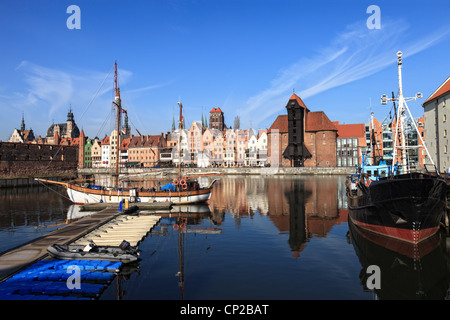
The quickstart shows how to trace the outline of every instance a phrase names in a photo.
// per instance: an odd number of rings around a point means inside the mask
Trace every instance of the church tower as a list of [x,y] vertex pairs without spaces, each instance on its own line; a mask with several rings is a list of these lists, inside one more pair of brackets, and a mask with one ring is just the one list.
[[70,105],[70,108],[67,117],[66,137],[71,139],[72,135],[74,119],[72,111]]
[[220,131],[221,131],[225,130],[224,115],[223,111],[218,107],[219,108],[214,108],[210,111],[209,128],[212,129],[216,129]]

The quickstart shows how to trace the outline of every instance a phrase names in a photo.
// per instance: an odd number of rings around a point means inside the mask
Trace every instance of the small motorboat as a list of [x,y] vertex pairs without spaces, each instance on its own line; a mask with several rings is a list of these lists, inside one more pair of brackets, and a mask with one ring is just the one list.
[[130,246],[129,242],[124,240],[119,246],[97,246],[93,242],[87,245],[64,245],[54,244],[48,247],[47,250],[50,255],[55,258],[65,260],[95,260],[118,261],[125,263],[135,262],[140,260],[139,255],[141,251],[133,246]]

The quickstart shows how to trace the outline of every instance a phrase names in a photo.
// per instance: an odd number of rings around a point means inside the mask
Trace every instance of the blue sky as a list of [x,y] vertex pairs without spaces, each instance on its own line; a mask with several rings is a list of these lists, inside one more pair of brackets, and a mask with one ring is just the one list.
[[[220,107],[225,113],[226,125],[231,126],[236,115],[241,117],[241,128],[268,128],[279,114],[286,114],[285,106],[294,89],[311,111],[324,111],[332,121],[344,123],[365,123],[370,117],[370,103],[377,119],[384,120],[392,106],[380,106],[380,96],[398,90],[396,51],[403,51],[403,83],[405,96],[414,96],[416,92],[422,92],[425,98],[408,104],[414,116],[423,115],[422,103],[450,74],[450,23],[448,19],[450,4],[449,0],[409,1],[348,0],[338,1],[192,0],[148,0],[118,1],[114,0],[28,1],[2,0],[0,4],[0,41],[1,45],[0,74],[0,140],[7,140],[14,129],[19,128],[23,112],[27,129],[32,128],[36,135],[44,136],[51,123],[65,122],[68,110],[71,105],[78,126],[90,137],[102,137],[112,129],[113,67],[117,59],[123,106],[128,109],[133,134],[157,134],[171,130],[173,116],[178,113],[177,102],[181,99],[187,124],[199,119],[214,107]],[[65,12],[71,4],[78,5],[81,11],[81,29],[68,30],[66,22],[71,15]],[[366,23],[371,14],[366,12],[369,5],[377,5],[381,11],[381,29],[368,29]]]

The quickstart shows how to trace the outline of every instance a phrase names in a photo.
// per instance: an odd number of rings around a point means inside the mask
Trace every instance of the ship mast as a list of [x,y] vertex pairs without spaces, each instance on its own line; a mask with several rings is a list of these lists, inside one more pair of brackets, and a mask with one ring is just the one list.
[[116,118],[117,126],[116,128],[117,130],[116,153],[115,177],[115,186],[118,187],[119,167],[119,149],[120,133],[119,128],[120,130],[120,118],[121,108],[120,89],[118,88],[117,71],[117,60],[115,63],[115,99],[113,103],[116,106],[117,110],[117,120]]
[[398,132],[400,133],[401,145],[400,149],[401,153],[402,165],[403,169],[403,173],[408,173],[410,172],[409,168],[407,164],[407,150],[404,132],[404,122],[403,120],[407,117],[406,112],[407,112],[416,131],[420,141],[426,152],[428,157],[435,168],[437,173],[438,172],[429,152],[424,142],[415,122],[407,105],[405,100],[415,100],[423,97],[420,92],[414,97],[405,98],[403,95],[402,80],[402,75],[401,71],[402,67],[402,57],[403,53],[400,51],[397,52],[398,62],[398,74],[399,90],[399,94],[398,98],[389,98],[384,94],[382,95],[381,100],[381,105],[386,105],[387,101],[398,101],[398,105],[396,117],[396,126],[394,140],[393,156],[392,171],[392,175],[394,172],[396,158],[397,140],[397,136]]
[[179,161],[179,177],[177,178],[181,179],[181,137],[183,116],[182,115],[182,103],[180,102],[176,103],[180,106],[179,126],[179,138],[178,149],[179,153],[178,157]]
[[[401,156],[403,169],[403,173],[408,173],[409,169],[407,165],[405,139],[403,121],[405,111],[404,106],[405,103],[402,90],[402,75],[401,71],[402,67],[402,60],[401,58],[402,54],[400,51],[397,53],[398,59],[398,72],[399,92],[399,96],[398,98],[399,104],[397,116],[397,122],[396,126],[400,125],[401,152]],[[395,153],[395,148],[394,151]]]

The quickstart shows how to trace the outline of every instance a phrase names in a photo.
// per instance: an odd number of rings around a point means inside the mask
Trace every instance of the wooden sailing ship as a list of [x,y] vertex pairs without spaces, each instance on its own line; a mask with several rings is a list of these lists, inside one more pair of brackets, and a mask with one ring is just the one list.
[[36,180],[46,183],[60,185],[66,188],[68,196],[74,204],[101,203],[119,203],[126,200],[131,203],[138,202],[170,202],[176,204],[188,204],[205,202],[210,199],[213,186],[215,179],[207,186],[200,186],[197,180],[189,177],[183,177],[181,173],[181,147],[182,111],[182,105],[179,101],[180,112],[179,127],[179,140],[178,149],[179,153],[178,170],[178,177],[174,178],[172,182],[163,187],[159,190],[145,190],[141,188],[123,188],[119,187],[119,162],[118,153],[120,134],[120,116],[123,111],[121,104],[120,91],[117,80],[117,61],[115,64],[115,98],[112,104],[116,110],[117,120],[118,143],[115,144],[115,152],[116,156],[115,171],[113,175],[115,183],[113,187],[70,182],[60,182],[49,180],[36,178]]

